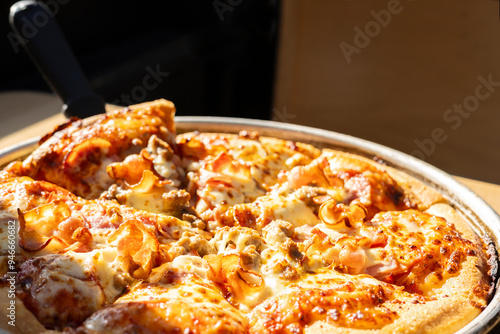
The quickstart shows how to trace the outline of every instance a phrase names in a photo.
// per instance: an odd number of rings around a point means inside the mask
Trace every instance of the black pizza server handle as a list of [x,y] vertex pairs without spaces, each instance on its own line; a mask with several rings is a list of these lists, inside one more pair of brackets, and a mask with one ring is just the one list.
[[63,111],[66,117],[75,117],[83,118],[106,112],[103,99],[93,92],[80,66],[55,20],[51,11],[44,3],[30,0],[14,3],[10,9],[9,21],[20,42],[50,87],[64,102]]

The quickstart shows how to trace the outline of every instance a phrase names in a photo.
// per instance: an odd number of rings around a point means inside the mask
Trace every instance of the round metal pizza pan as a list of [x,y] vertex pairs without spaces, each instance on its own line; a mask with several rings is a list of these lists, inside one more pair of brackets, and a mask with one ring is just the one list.
[[[251,131],[258,131],[261,136],[271,136],[284,139],[309,143],[321,148],[331,148],[362,155],[370,158],[376,157],[385,161],[388,165],[403,171],[428,185],[440,191],[457,210],[468,219],[475,230],[489,245],[495,257],[495,290],[491,301],[481,314],[470,323],[457,332],[461,334],[470,333],[487,333],[493,330],[500,321],[500,293],[498,275],[498,258],[496,250],[500,248],[500,216],[483,200],[479,196],[446,173],[426,163],[411,156],[385,146],[347,135],[325,130],[303,126],[269,121],[219,117],[178,116],[175,120],[178,133],[193,131],[237,133],[242,130]],[[37,146],[38,138],[34,138],[5,149],[0,150],[0,167],[28,154]]]

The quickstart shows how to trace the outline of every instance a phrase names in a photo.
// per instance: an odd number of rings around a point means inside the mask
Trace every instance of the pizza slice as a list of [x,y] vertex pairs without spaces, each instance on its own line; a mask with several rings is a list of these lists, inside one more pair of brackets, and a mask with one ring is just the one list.
[[75,333],[125,333],[129,332],[142,333],[247,333],[248,321],[241,312],[228,303],[216,285],[206,278],[207,265],[200,257],[184,255],[154,270],[153,274],[146,280],[134,286],[130,291],[119,298],[113,305],[95,313],[76,329]]
[[[413,323],[423,319],[448,329],[459,328],[480,313],[492,292],[490,267],[484,253],[483,245],[450,207],[442,203],[429,208],[429,213],[410,210],[379,213],[370,221],[354,223],[348,231],[328,231],[329,227],[320,222],[308,236],[302,228],[283,220],[275,220],[265,226],[260,233],[251,228],[238,226],[220,228],[210,242],[217,252],[203,257],[210,267],[207,277],[217,284],[230,304],[246,314],[249,320],[251,333],[307,333],[322,328],[322,333],[354,331],[358,330],[390,332],[400,331],[407,326],[413,331],[417,329]],[[414,316],[415,310],[420,310],[428,316]]]
[[[458,214],[441,217],[413,209],[423,205],[416,195],[405,189],[380,168],[363,162],[356,164],[354,158],[349,155],[350,163],[343,162],[344,171],[333,173],[330,167],[339,161],[335,155],[333,161],[320,157],[308,165],[297,167],[291,170],[285,182],[251,203],[234,205],[217,218],[215,226],[227,226],[248,228],[279,243],[286,242],[286,247],[294,250],[304,268],[298,268],[290,254],[285,256],[286,261],[272,262],[271,268],[282,270],[293,278],[316,269],[333,266],[337,271],[349,274],[368,274],[380,280],[403,287],[406,291],[426,296],[436,293],[450,278],[454,277],[464,263],[473,263],[477,270],[468,270],[469,274],[487,278],[473,287],[479,294],[474,298],[480,300],[491,292],[487,261],[484,256],[486,246],[478,241],[468,226]],[[454,210],[444,204],[436,203],[429,210],[438,207]],[[216,237],[226,228],[215,232]],[[346,177],[342,173],[346,170],[350,171]],[[265,250],[266,255],[276,251]],[[303,175],[297,179],[298,171]]]
[[137,153],[147,146],[150,139],[153,135],[163,142],[169,145],[175,145],[175,127],[173,121],[175,110],[173,103],[165,100],[158,101],[137,105],[96,116],[83,120],[74,119],[59,127],[52,133],[42,138],[40,147],[35,150],[23,163],[23,174],[34,179],[48,181],[58,185],[81,197],[90,198],[96,198],[105,190],[114,183],[106,170],[109,164],[122,161],[131,154]]
[[[296,226],[313,226],[319,223],[320,208],[326,201],[332,208],[332,213],[323,219],[343,219],[349,210],[355,210],[365,218],[369,219],[379,212],[413,209],[423,210],[433,204],[445,201],[442,196],[416,180],[393,171],[390,167],[383,166],[370,160],[347,153],[328,150],[323,150],[322,154],[309,162],[289,168],[277,166],[274,174],[280,176],[275,178],[275,182],[258,196],[235,200],[234,189],[241,194],[246,194],[247,188],[239,186],[239,179],[229,172],[225,174],[225,183],[215,182],[212,186],[202,181],[203,169],[191,178],[197,182],[195,186],[196,194],[200,200],[196,205],[207,203],[232,203],[232,205],[217,204],[214,208],[207,210],[205,205],[200,206],[197,211],[206,213],[203,218],[208,221],[210,226],[229,226],[238,225],[261,229],[274,219],[283,219],[291,222]],[[200,194],[207,199],[200,198]],[[334,214],[340,216],[332,218]]]
[[111,163],[106,167],[107,175],[113,180],[113,184],[99,196],[105,199],[114,200],[123,205],[150,212],[172,215],[182,218],[184,214],[197,215],[190,203],[191,196],[187,191],[181,188],[185,181],[185,172],[181,165],[180,159],[174,152],[170,145],[155,135],[149,138],[147,146],[138,153],[127,156],[123,161]]
[[189,133],[178,136],[177,141],[179,154],[183,159],[183,163],[186,168],[188,180],[187,190],[192,194],[195,210],[206,220],[210,220],[219,215],[232,205],[243,203],[249,203],[266,194],[278,180],[279,174],[296,166],[306,164],[319,155],[320,151],[310,145],[272,138],[262,137],[257,134],[244,131],[238,135],[230,134],[204,133]]
[[[192,241],[192,253],[197,250],[212,235],[202,229],[198,219],[186,221],[170,216],[152,213],[121,205],[114,201],[100,199],[87,200],[72,194],[67,190],[46,181],[37,181],[25,176],[17,176],[21,168],[20,162],[11,164],[0,176],[3,181],[0,185],[0,206],[1,228],[0,239],[2,246],[0,253],[1,285],[8,286],[9,272],[15,272],[18,303],[29,310],[48,329],[60,329],[77,326],[94,312],[110,304],[137,280],[148,278],[154,268],[171,261],[182,252],[178,248],[191,245],[184,240]],[[15,269],[9,265],[9,222],[15,222],[16,240]]]
[[308,165],[296,167],[286,174],[286,180],[291,189],[297,189],[303,186],[309,186],[342,191],[340,202],[344,204],[355,202],[362,204],[366,208],[369,218],[381,211],[390,211],[417,208],[421,210],[435,203],[445,201],[438,192],[433,191],[416,180],[398,173],[391,168],[371,160],[349,153],[324,149],[321,156]]

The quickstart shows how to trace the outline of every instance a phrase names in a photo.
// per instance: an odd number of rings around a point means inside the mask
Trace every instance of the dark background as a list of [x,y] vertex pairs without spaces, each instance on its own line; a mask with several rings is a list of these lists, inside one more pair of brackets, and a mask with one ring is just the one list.
[[[275,0],[165,1],[138,1],[129,2],[110,0],[50,0],[45,2],[52,8],[59,7],[55,17],[82,67],[93,89],[107,101],[127,105],[123,95],[129,95],[131,102],[136,103],[161,98],[172,100],[176,105],[178,115],[213,115],[268,119],[271,115],[280,2]],[[1,42],[0,91],[25,90],[50,91],[23,49],[16,52],[9,39],[10,27],[8,23],[9,8],[16,1],[2,1],[0,9],[1,25]],[[142,85],[148,67],[170,73],[158,86],[144,94],[136,94],[144,90],[133,88]]]

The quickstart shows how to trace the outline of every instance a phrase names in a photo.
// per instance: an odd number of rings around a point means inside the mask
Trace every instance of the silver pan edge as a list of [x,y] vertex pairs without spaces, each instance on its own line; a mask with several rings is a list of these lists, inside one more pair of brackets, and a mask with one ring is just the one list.
[[[481,198],[468,188],[461,184],[448,174],[431,165],[399,151],[365,140],[347,135],[321,129],[291,124],[259,120],[219,117],[177,116],[175,120],[178,133],[194,131],[237,133],[242,130],[253,131],[258,131],[260,135],[271,136],[284,139],[309,143],[321,148],[327,147],[357,154],[371,158],[375,156],[385,161],[388,165],[403,171],[435,189],[439,190],[457,210],[467,218],[476,232],[490,247],[495,259],[493,274],[495,275],[495,291],[489,304],[478,317],[456,333],[463,334],[484,334],[492,330],[500,321],[500,293],[497,269],[498,265],[498,258],[496,250],[500,248],[500,216]],[[16,145],[0,150],[0,166],[21,158],[35,149],[39,138],[33,138]]]

